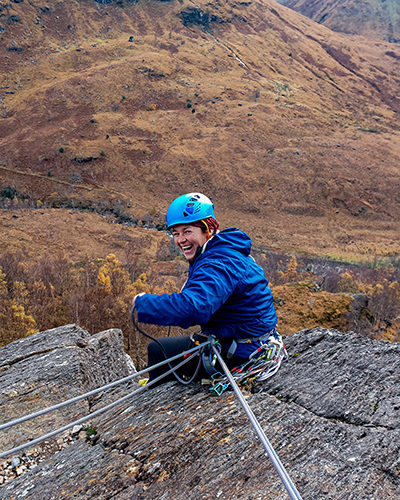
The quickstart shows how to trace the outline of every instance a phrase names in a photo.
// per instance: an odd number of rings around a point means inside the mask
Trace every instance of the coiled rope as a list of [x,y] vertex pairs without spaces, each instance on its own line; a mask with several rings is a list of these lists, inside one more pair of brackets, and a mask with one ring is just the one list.
[[[279,370],[281,363],[287,360],[288,356],[281,336],[276,332],[265,340],[267,341],[261,343],[261,346],[252,353],[247,361],[241,365],[235,367],[230,370],[232,376],[240,387],[246,383],[261,382],[271,377]],[[221,395],[230,385],[228,377],[219,372],[212,374],[210,380],[203,380],[204,384],[211,384],[210,391],[215,395]]]

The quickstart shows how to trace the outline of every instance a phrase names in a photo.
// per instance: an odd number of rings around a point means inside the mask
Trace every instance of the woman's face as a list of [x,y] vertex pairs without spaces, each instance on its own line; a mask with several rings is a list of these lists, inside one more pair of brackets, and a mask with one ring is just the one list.
[[207,236],[200,227],[196,227],[188,224],[179,224],[174,226],[172,230],[172,234],[175,242],[184,255],[186,259],[191,263],[194,258],[198,248],[202,247],[207,240]]

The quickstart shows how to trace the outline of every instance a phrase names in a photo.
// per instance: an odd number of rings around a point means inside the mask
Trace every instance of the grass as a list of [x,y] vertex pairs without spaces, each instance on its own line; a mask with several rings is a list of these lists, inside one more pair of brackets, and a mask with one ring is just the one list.
[[[236,7],[246,12],[246,28],[252,33],[250,38],[233,23],[215,25],[215,40],[196,28],[184,29],[177,14],[182,5],[148,3],[106,7],[112,28],[102,38],[96,5],[87,5],[88,23],[70,23],[72,13],[79,21],[80,3],[71,0],[69,11],[57,21],[63,40],[32,26],[29,56],[41,64],[34,65],[10,52],[10,67],[1,73],[2,84],[22,83],[15,95],[7,96],[7,107],[14,116],[0,123],[2,161],[7,163],[8,170],[0,170],[2,186],[19,186],[18,190],[45,202],[56,189],[62,198],[73,193],[76,197],[99,200],[113,197],[129,201],[131,217],[141,218],[152,209],[161,221],[172,196],[195,188],[213,197],[222,226],[236,225],[247,230],[256,242],[268,248],[323,256],[353,263],[369,261],[374,254],[400,254],[397,190],[399,132],[392,127],[397,118],[383,97],[397,94],[397,83],[391,76],[396,59],[384,57],[385,46],[347,43],[361,77],[381,71],[388,75],[381,95],[364,95],[364,83],[354,82],[344,71],[336,75],[337,64],[317,42],[328,36],[331,47],[339,46],[342,40],[306,20],[299,23],[295,13],[286,13],[290,22],[279,30],[261,27],[259,4]],[[59,143],[68,145],[70,157],[103,156],[97,168],[83,176],[83,184],[70,184],[71,165],[66,155],[56,154]],[[345,96],[318,76],[320,63],[346,92]],[[296,102],[284,107],[274,101],[277,91],[290,94],[295,88]],[[349,200],[366,200],[371,208],[361,215],[353,215]],[[187,95],[196,97],[195,114],[184,110]],[[267,8],[262,12],[266,26],[274,26],[276,19]],[[31,22],[21,4],[15,4],[23,23]],[[288,213],[294,198],[303,209],[302,213]],[[315,206],[319,217],[308,216],[306,207]],[[295,34],[297,42],[296,52],[286,42]],[[231,51],[239,55],[248,69],[239,66]],[[126,33],[138,33],[133,44],[128,43]],[[376,130],[374,114],[381,116],[380,131]],[[220,15],[228,18],[230,13],[220,6]],[[107,137],[107,154],[101,154]],[[46,167],[37,159],[47,157]],[[337,215],[336,203],[343,203]],[[296,55],[288,61],[288,51]],[[49,13],[48,23],[56,22]],[[73,36],[67,25],[74,25]],[[27,125],[24,116],[32,117]]]

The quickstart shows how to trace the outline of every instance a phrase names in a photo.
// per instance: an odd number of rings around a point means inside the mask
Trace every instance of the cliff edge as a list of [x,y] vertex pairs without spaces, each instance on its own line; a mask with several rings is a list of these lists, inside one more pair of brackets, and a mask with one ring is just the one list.
[[[10,480],[0,488],[0,499],[91,499],[212,499],[244,499],[289,498],[233,392],[225,392],[221,397],[212,397],[200,383],[187,387],[171,382],[140,394],[90,422],[96,433],[93,439],[71,439],[64,448],[50,452],[37,466]],[[250,405],[303,499],[390,499],[400,497],[400,345],[367,339],[353,334],[318,328],[296,333],[284,339],[290,358],[273,378],[259,385],[253,394],[246,394]],[[92,336],[73,324],[33,335],[0,349],[0,383],[1,423],[73,396],[135,371],[124,354],[119,330],[111,330]],[[138,386],[134,383],[81,403],[41,420],[0,432],[1,451],[88,413]],[[10,460],[3,460],[3,471],[10,466]]]

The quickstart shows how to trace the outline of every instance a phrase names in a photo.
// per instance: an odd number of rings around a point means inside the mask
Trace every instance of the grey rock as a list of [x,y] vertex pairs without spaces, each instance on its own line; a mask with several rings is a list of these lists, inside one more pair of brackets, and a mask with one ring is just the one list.
[[[226,391],[221,397],[211,397],[207,389],[197,384],[187,387],[171,382],[140,394],[129,403],[115,408],[90,422],[98,429],[94,442],[78,441],[40,463],[36,468],[10,481],[0,489],[0,498],[47,499],[170,499],[284,499],[288,496],[234,394]],[[400,497],[400,400],[399,393],[400,371],[400,345],[367,339],[354,334],[321,329],[296,333],[284,339],[291,357],[275,376],[257,387],[254,394],[247,394],[247,400],[303,499],[352,500],[388,500]],[[108,401],[109,395],[98,398],[93,408],[101,407]]]
[[[105,331],[92,336],[86,331],[73,324],[38,333],[9,344],[0,349],[0,406],[2,410],[0,416],[0,423],[4,423],[23,415],[29,414],[62,401],[79,395],[116,379],[126,376],[134,371],[132,364],[128,364],[123,348],[122,331],[114,329]],[[5,430],[0,432],[0,449],[4,450],[21,444],[36,437],[38,426],[44,434],[68,423],[89,411],[95,398],[83,400],[39,418]]]
[[219,17],[209,13],[208,11],[204,12],[200,8],[196,7],[190,7],[180,12],[182,22],[184,26],[197,25],[201,26],[204,30],[209,31],[211,23],[223,23],[224,21]]
[[400,420],[400,344],[374,340],[359,336],[351,332],[342,333],[334,330],[315,329],[310,331],[303,331],[286,338],[286,343],[295,362],[283,365],[278,377],[270,379],[264,386],[269,392],[286,401],[293,402],[324,418],[335,420],[358,426],[368,425],[392,429],[399,428]]

